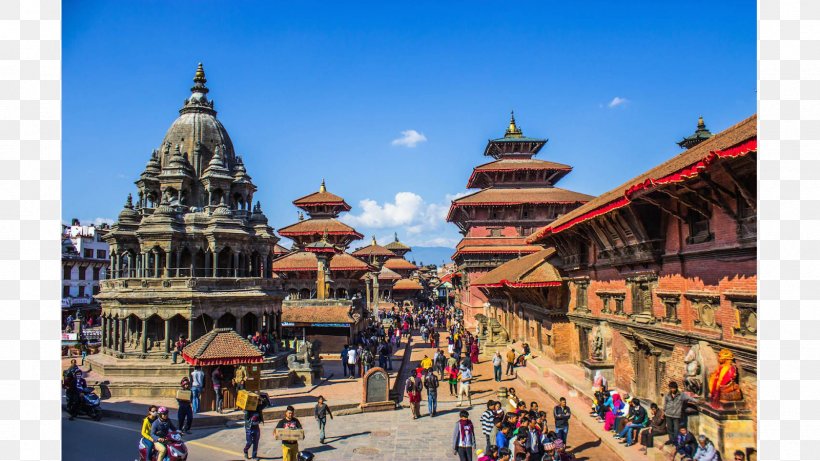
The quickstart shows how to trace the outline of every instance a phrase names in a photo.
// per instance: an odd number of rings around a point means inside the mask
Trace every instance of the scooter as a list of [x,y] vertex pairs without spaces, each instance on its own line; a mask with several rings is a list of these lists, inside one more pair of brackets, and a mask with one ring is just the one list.
[[147,460],[146,456],[148,449],[141,438],[138,447],[140,456],[139,461],[185,461],[187,460],[188,453],[186,445],[182,439],[180,431],[172,431],[168,433],[165,443],[166,449],[165,460],[158,460],[157,458],[158,454],[155,448],[152,451],[151,459]]
[[102,413],[100,403],[100,397],[94,393],[94,389],[91,387],[85,387],[82,391],[80,396],[77,408],[73,407],[77,404],[68,403],[67,408],[70,414],[84,414],[96,421],[102,420]]

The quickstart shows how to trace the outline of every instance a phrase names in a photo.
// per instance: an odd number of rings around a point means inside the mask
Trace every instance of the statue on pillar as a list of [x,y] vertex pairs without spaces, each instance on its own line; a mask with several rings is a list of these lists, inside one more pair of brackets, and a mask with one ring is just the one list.
[[684,384],[685,390],[701,397],[703,393],[702,364],[702,360],[700,353],[699,345],[697,344],[691,347],[684,358],[685,368]]
[[727,349],[722,349],[718,355],[719,366],[710,374],[709,381],[709,389],[711,405],[716,408],[720,408],[723,403],[737,402],[743,399],[741,390],[738,383],[739,379],[738,370],[734,362],[734,357],[732,352]]
[[602,328],[598,327],[595,336],[593,340],[593,345],[591,357],[593,360],[600,361],[604,360],[604,351],[603,353],[604,345],[604,341],[601,329]]

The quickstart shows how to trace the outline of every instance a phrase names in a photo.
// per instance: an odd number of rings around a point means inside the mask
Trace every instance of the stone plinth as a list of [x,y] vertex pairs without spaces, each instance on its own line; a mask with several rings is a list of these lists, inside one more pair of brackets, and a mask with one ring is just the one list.
[[304,384],[308,386],[312,386],[319,383],[323,376],[323,365],[319,365],[310,368],[298,369],[289,370],[296,375],[296,381]]
[[716,409],[704,401],[697,404],[698,414],[689,417],[688,423],[691,432],[696,435],[703,434],[710,439],[721,454],[732,454],[736,449],[748,453],[750,449],[756,450],[756,437],[754,421],[750,412],[742,401],[735,404],[724,404],[724,408]]
[[614,363],[607,361],[600,361],[587,359],[581,362],[585,372],[585,377],[588,381],[592,382],[597,371],[600,371],[608,383],[614,383]]
[[367,372],[362,380],[363,385],[362,390],[362,402],[360,406],[363,412],[394,410],[396,406],[395,402],[389,399],[390,381],[389,374],[383,369],[379,367],[374,367]]

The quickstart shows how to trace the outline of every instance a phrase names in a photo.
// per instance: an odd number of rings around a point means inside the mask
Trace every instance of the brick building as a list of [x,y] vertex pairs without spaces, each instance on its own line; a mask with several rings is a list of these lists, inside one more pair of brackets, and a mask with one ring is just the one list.
[[[679,143],[686,151],[564,215],[531,235],[526,243],[547,246],[547,250],[509,262],[475,282],[492,300],[486,314],[504,326],[512,339],[524,340],[559,361],[567,361],[582,367],[590,378],[598,369],[608,376],[610,385],[648,402],[661,402],[670,381],[676,381],[699,401],[689,420],[690,430],[708,435],[725,457],[737,449],[754,454],[756,437],[757,363],[756,254],[756,116],[751,117],[713,137],[699,120],[698,132]],[[718,366],[718,352],[726,348],[734,357],[742,400],[723,405],[709,405],[709,376]],[[554,285],[553,267],[560,274],[561,286]]]

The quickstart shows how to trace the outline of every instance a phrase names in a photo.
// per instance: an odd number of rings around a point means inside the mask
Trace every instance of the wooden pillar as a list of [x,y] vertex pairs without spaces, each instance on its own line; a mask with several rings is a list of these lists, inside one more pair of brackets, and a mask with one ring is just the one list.
[[141,349],[142,353],[147,353],[147,323],[148,323],[146,318],[144,318],[140,320],[142,320],[141,341]]
[[170,327],[170,319],[165,319],[164,322],[164,339],[165,351],[166,353],[170,353],[171,348]]

